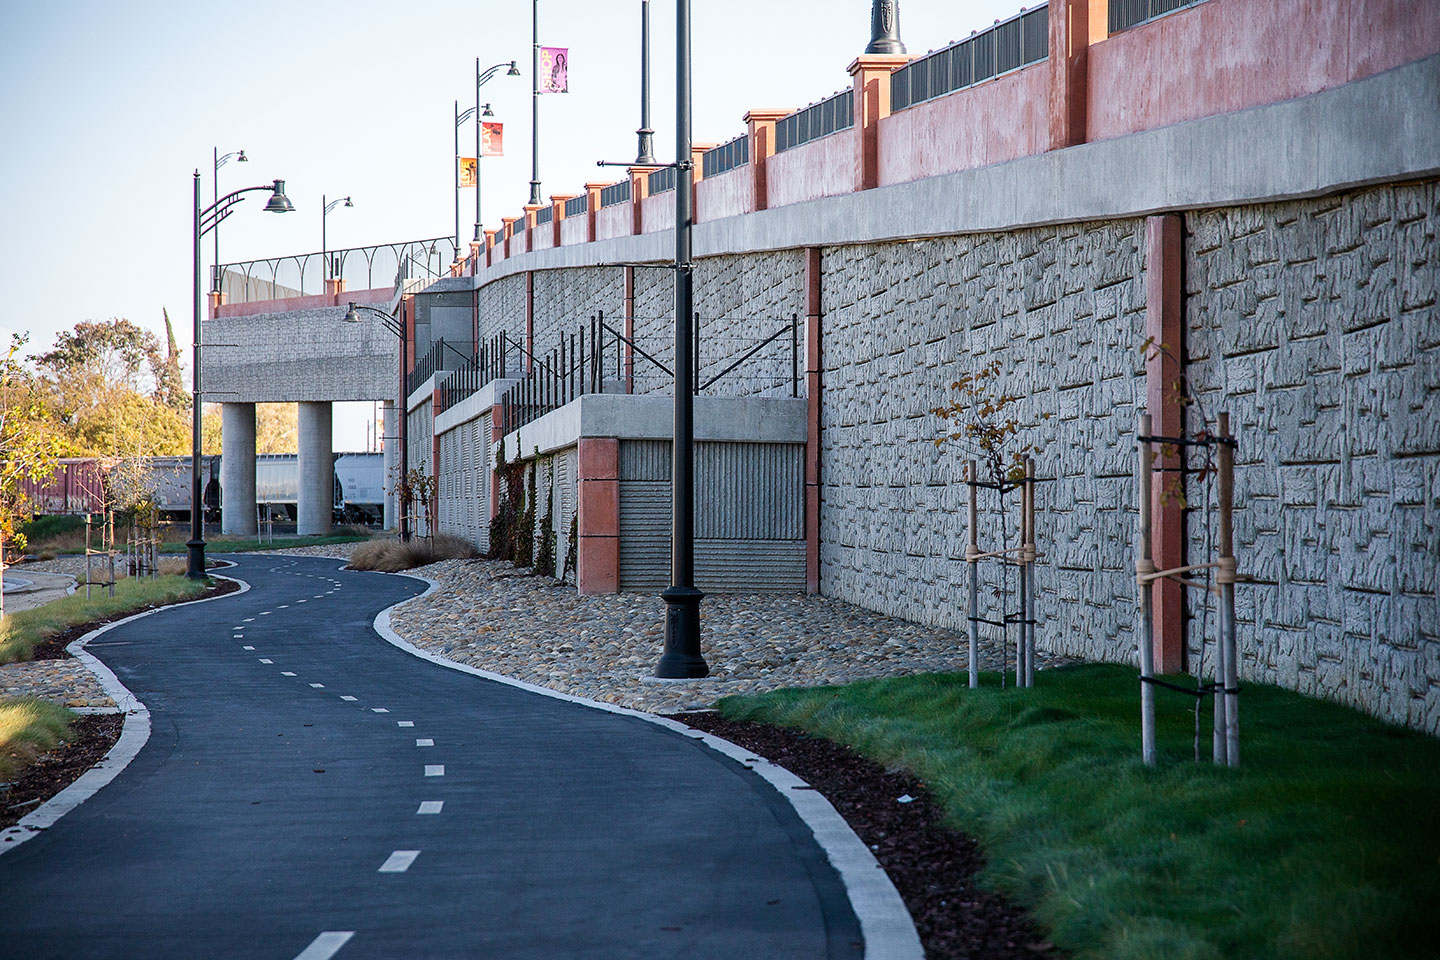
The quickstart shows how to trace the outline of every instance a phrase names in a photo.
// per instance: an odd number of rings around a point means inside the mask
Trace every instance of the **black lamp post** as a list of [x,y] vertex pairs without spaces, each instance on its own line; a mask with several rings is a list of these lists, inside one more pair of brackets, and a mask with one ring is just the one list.
[[191,539],[187,542],[187,578],[205,579],[205,542],[203,538],[203,494],[201,473],[202,405],[201,372],[201,248],[203,235],[212,231],[228,216],[247,193],[264,190],[272,191],[264,209],[268,213],[293,213],[294,207],[284,193],[284,180],[274,180],[272,184],[236,190],[215,201],[210,207],[201,209],[200,175],[197,169],[193,176],[193,254],[194,298],[193,302],[192,469]]
[[322,194],[322,260],[325,266],[322,273],[323,279],[330,279],[331,275],[328,253],[326,225],[326,220],[331,211],[342,204],[344,207],[351,208],[353,204],[350,196],[327,202],[326,196]]
[[[511,77],[522,76],[515,61],[493,65],[481,73],[477,57],[476,62],[476,104],[472,111],[467,111],[467,115],[473,111],[476,122],[475,153],[476,162],[475,205],[475,218],[473,239],[476,243],[483,240],[480,169],[483,160],[482,137],[483,118],[494,116],[489,103],[482,104],[480,100],[480,88],[493,78],[501,68],[507,68],[504,76]],[[457,196],[457,251],[459,238],[458,221],[458,193]],[[458,155],[458,123],[457,126],[457,145],[456,150]]]
[[650,123],[650,31],[649,0],[642,0],[641,9],[641,124],[637,132],[638,144],[635,165],[640,166],[652,166],[656,164],[653,147],[653,130]]
[[906,48],[900,38],[898,16],[898,0],[872,0],[872,38],[864,53],[868,54],[901,55],[907,53]]
[[538,160],[539,99],[540,91],[539,67],[540,47],[538,39],[538,0],[532,0],[532,178],[530,182],[530,190],[529,205],[537,205],[541,203],[541,185],[539,177]]
[[[343,319],[347,322],[363,322],[359,312],[363,310],[380,317],[384,328],[396,336],[400,342],[400,369],[399,402],[397,406],[398,430],[396,442],[399,446],[400,477],[408,476],[408,453],[406,439],[407,412],[404,379],[406,373],[407,341],[404,329],[399,320],[388,313],[373,307],[359,305],[352,300]],[[402,541],[410,541],[405,504],[397,502],[399,533]]]
[[701,653],[700,603],[704,594],[694,586],[694,448],[693,444],[694,376],[692,348],[693,276],[691,249],[693,169],[691,143],[690,0],[677,0],[677,52],[675,236],[675,383],[672,458],[672,584],[661,595],[666,604],[665,649],[655,669],[656,677],[674,679],[707,677],[708,667]]
[[[218,175],[220,168],[233,158],[237,162],[249,162],[243,148],[239,150],[220,155],[217,147],[212,148],[213,156],[212,201],[218,203]],[[212,278],[212,290],[218,292],[221,288],[219,272],[218,228],[214,233],[213,241],[214,247],[214,268],[215,272]]]

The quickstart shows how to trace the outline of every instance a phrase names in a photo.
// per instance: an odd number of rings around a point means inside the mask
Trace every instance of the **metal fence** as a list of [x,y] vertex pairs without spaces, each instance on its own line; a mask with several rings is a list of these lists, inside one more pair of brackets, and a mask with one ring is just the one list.
[[[1042,5],[1001,22],[964,40],[945,47],[912,61],[891,74],[891,111],[897,112],[910,106],[984,81],[1048,57],[1048,8]],[[1174,0],[1112,0],[1112,21],[1115,2],[1174,2]]]
[[776,123],[776,153],[783,151],[853,126],[853,89],[847,89],[789,115]]
[[548,224],[552,222],[554,209],[553,206],[546,206],[536,212],[536,225]]
[[631,183],[628,178],[603,188],[600,194],[600,208],[627,202],[631,199]]
[[440,384],[440,403],[437,414],[454,407],[480,390],[484,385],[507,377],[507,360],[516,353],[502,332],[481,345],[478,355],[472,358],[450,373]]
[[453,236],[352,248],[335,249],[218,265],[212,275],[212,290],[223,290],[227,303],[245,303],[282,297],[322,294],[327,273],[326,260],[330,260],[328,277],[344,280],[348,289],[359,290],[393,286],[404,279],[423,276],[441,277],[459,254]]
[[589,199],[588,194],[574,197],[565,202],[564,210],[566,218],[579,216],[587,213],[588,209]]
[[443,372],[447,369],[444,364],[446,351],[461,365],[471,362],[471,356],[459,350],[441,338],[433,342],[429,350],[422,356],[418,357],[414,367],[406,374],[406,393],[407,397],[427,382],[433,375]]
[[1204,0],[1110,0],[1108,11],[1108,31],[1112,34],[1166,15],[1181,9],[1198,4]]
[[702,156],[702,169],[703,177],[712,177],[749,163],[749,137],[748,133],[704,152]]
[[666,167],[651,173],[648,177],[648,194],[652,196],[658,194],[675,190],[677,182],[677,170],[673,167]]
[[527,228],[525,218],[521,218],[512,221],[509,226],[508,235],[512,238],[519,234],[524,232]]
[[527,353],[520,344],[511,344],[531,360],[531,370],[521,381],[505,393],[502,403],[503,432],[512,432],[583,395],[603,392],[607,381],[613,383],[624,379],[624,360],[623,345],[628,340],[604,324],[602,316],[596,315],[575,332],[561,338],[560,343],[546,355],[537,357]]

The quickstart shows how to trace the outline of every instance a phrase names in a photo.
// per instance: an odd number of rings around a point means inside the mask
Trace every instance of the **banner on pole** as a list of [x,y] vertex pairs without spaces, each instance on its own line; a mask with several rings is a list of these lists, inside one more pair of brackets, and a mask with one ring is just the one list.
[[477,159],[472,157],[459,157],[459,175],[458,188],[471,188],[477,186],[478,179],[477,172]]
[[541,93],[568,93],[568,48],[550,47],[540,47],[540,84],[539,89]]
[[503,156],[503,122],[482,122],[481,128],[482,140],[481,155],[485,157],[496,157]]

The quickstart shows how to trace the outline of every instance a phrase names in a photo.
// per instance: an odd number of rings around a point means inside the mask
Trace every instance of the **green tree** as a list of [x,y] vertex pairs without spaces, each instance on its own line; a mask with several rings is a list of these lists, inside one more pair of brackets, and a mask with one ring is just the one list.
[[[32,515],[33,508],[25,491],[24,480],[42,482],[50,477],[56,468],[60,446],[51,426],[42,382],[21,363],[20,354],[26,342],[26,336],[12,333],[10,346],[0,365],[0,587],[3,587],[3,570],[6,558],[23,552],[27,542],[17,527]],[[3,616],[3,590],[0,590],[0,616]]]

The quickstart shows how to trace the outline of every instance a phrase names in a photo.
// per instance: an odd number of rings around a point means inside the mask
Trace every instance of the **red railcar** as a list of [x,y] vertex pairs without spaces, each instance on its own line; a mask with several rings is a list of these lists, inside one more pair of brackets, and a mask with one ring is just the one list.
[[46,481],[38,483],[28,478],[24,480],[23,487],[31,508],[36,515],[72,515],[103,510],[101,475],[98,461],[92,458],[62,458],[56,469]]

